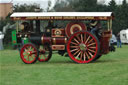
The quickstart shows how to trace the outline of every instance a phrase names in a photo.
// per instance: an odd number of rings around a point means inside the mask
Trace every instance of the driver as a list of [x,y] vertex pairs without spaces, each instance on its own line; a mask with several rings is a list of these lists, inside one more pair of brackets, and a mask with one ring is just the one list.
[[90,23],[91,33],[96,34],[96,30],[97,31],[102,28],[101,27],[100,21],[92,20]]

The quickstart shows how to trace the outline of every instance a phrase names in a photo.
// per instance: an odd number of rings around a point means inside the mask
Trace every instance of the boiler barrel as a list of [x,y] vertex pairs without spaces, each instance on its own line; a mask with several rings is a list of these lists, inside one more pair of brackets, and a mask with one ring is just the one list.
[[67,42],[67,38],[63,37],[64,38],[60,37],[54,37],[56,38],[52,38],[52,44],[55,45],[65,45]]
[[41,42],[41,39],[42,35],[38,35],[32,34],[34,35],[30,35],[29,40],[33,43],[37,45],[43,44]]
[[52,43],[51,38],[52,37],[45,37],[42,35],[31,35],[29,38],[29,40],[33,43],[37,45],[46,44],[51,44]]
[[29,39],[32,43],[41,45],[42,44],[46,44],[59,45],[65,45],[67,42],[67,38],[63,37],[47,37],[39,35],[33,35],[35,36],[30,36]]

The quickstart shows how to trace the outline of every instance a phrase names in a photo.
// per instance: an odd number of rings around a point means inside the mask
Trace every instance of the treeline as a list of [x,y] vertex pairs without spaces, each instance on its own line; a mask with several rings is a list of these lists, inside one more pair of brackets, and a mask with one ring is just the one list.
[[117,5],[115,1],[116,0],[112,0],[107,4],[109,5],[107,5],[103,3],[98,4],[97,1],[98,0],[57,0],[55,4],[55,5],[51,11],[66,12],[72,11],[81,12],[113,12],[114,14],[113,27],[112,25],[113,29],[113,33],[116,34],[121,30],[123,29],[127,29],[128,27],[128,2],[127,4],[126,0],[123,0],[122,3],[122,4]]

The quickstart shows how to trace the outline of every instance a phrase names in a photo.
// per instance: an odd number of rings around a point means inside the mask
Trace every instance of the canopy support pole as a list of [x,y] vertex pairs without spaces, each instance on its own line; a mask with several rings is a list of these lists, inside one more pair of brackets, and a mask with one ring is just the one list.
[[40,33],[40,20],[36,20],[36,32],[39,33]]

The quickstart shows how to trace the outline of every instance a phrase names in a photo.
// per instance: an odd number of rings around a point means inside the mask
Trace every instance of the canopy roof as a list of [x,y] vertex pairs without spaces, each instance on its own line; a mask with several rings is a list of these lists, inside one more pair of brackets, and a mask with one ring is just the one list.
[[34,19],[38,20],[36,19],[42,20],[40,19],[47,20],[51,20],[49,19],[54,20],[91,20],[95,19],[100,20],[107,20],[112,18],[113,17],[113,13],[111,12],[16,12],[18,13],[13,13],[11,16],[12,19],[17,20],[22,20],[20,19],[29,20],[36,20]]

